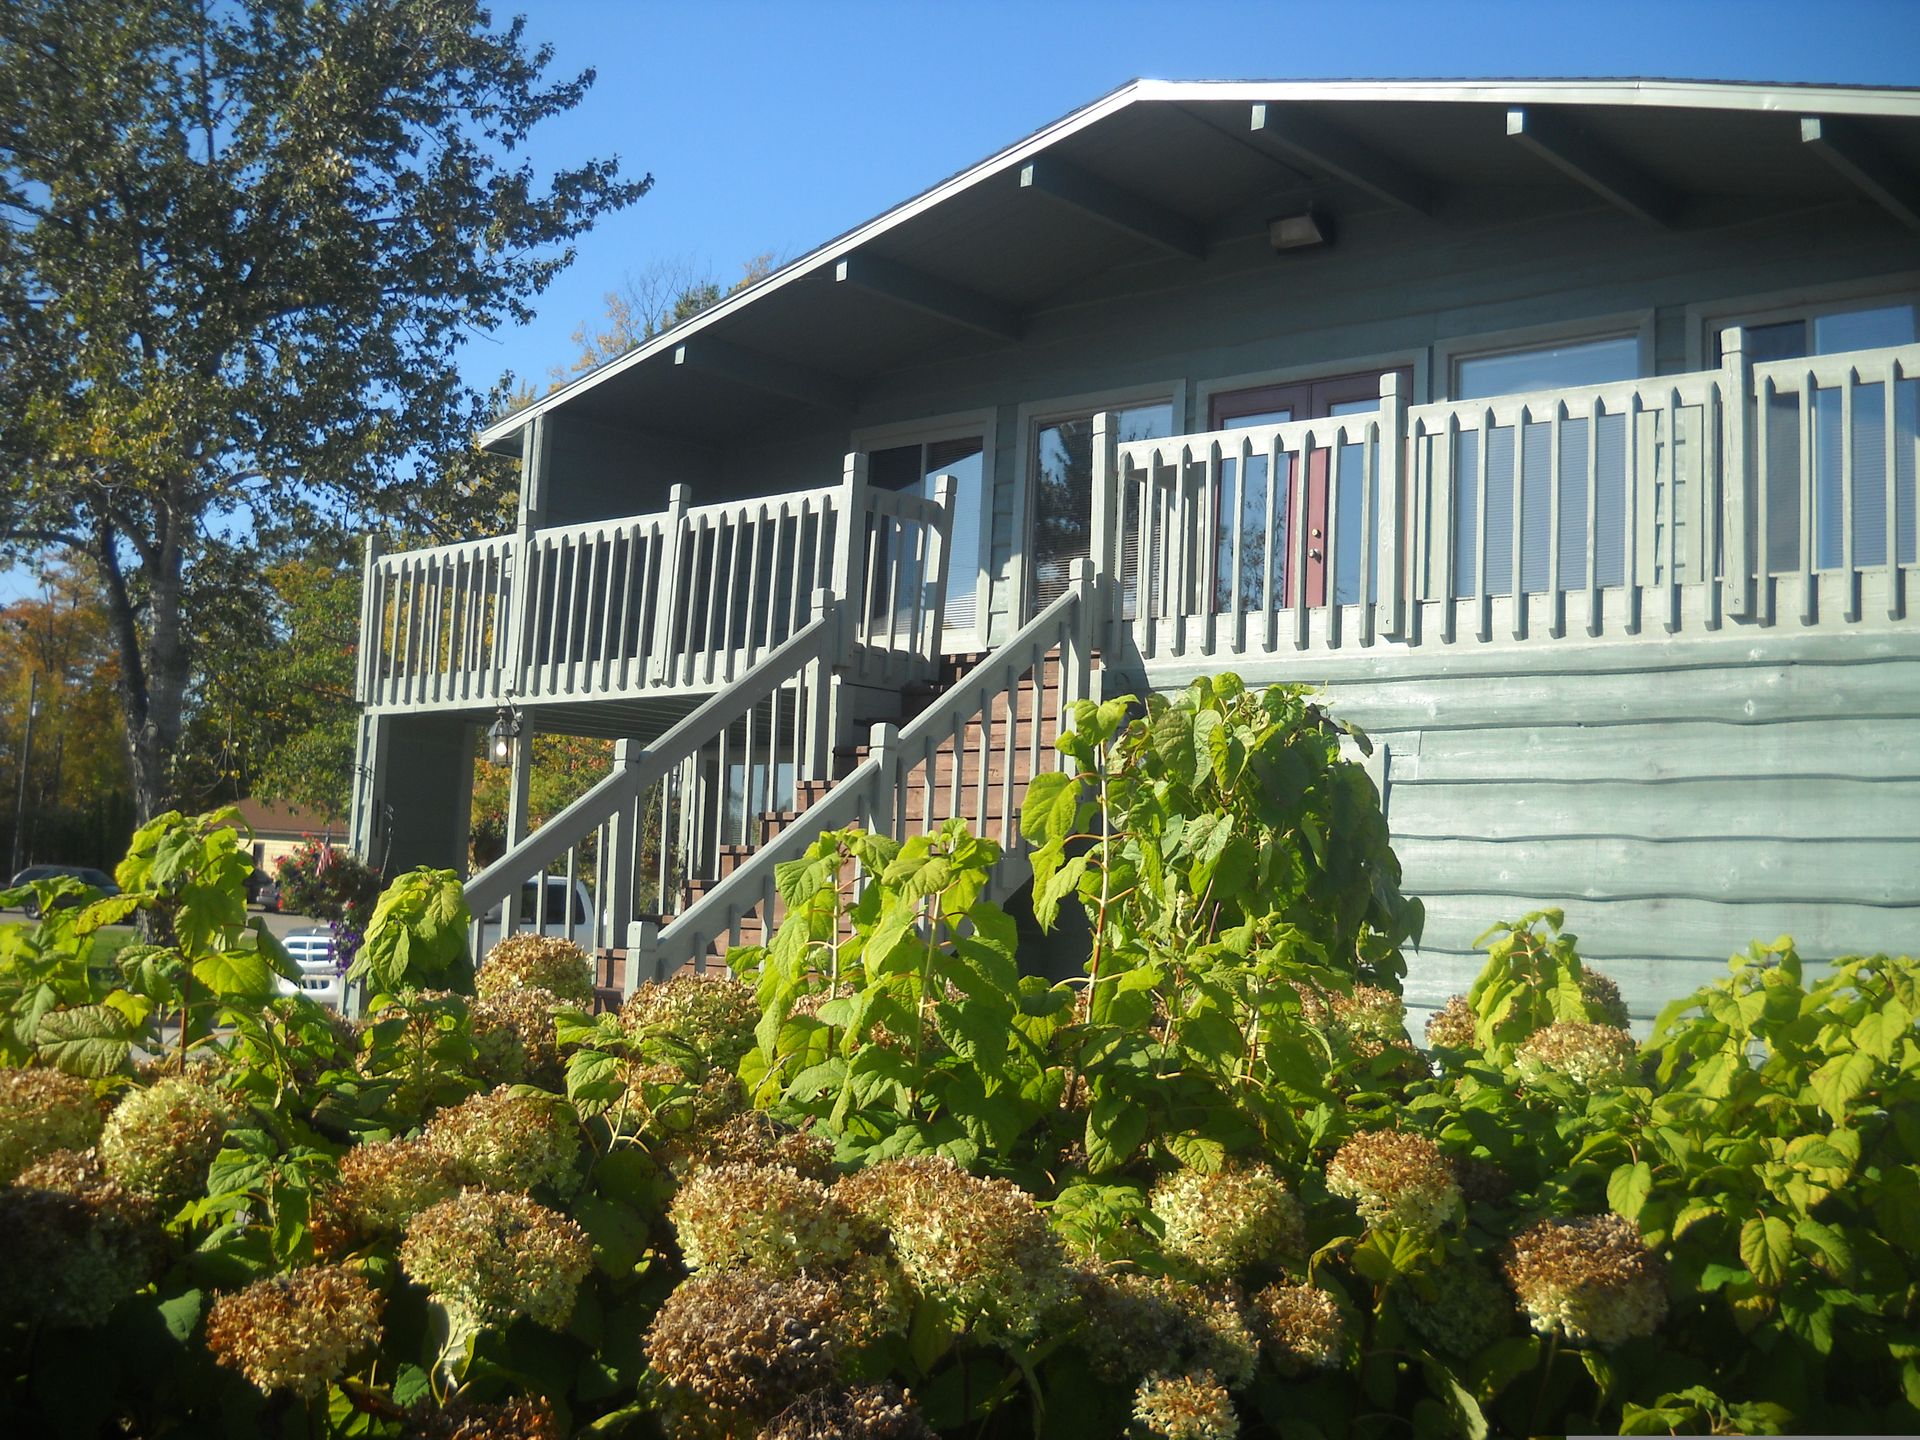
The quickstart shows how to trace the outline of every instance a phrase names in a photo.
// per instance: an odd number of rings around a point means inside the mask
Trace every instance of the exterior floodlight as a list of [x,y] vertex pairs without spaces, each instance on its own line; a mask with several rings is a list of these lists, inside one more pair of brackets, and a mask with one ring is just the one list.
[[1269,225],[1269,241],[1276,253],[1317,247],[1329,243],[1332,233],[1331,223],[1327,217],[1311,208],[1301,214],[1273,219]]
[[497,709],[495,718],[488,731],[490,759],[497,765],[506,764],[511,760],[512,743],[521,733],[522,725],[521,719],[510,704],[502,703]]

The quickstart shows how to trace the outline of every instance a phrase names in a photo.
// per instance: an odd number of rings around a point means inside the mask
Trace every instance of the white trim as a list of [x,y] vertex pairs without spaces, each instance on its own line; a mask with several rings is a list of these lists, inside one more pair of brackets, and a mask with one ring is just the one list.
[[534,417],[679,344],[757,300],[795,282],[981,182],[1013,168],[1056,143],[1138,103],[1270,102],[1463,103],[1488,105],[1577,104],[1776,113],[1783,117],[1811,114],[1920,118],[1920,88],[1764,85],[1717,82],[1645,80],[1311,81],[1193,82],[1138,80],[1119,88],[785,266],[700,315],[484,429],[477,441],[485,449],[507,438]]
[[1426,346],[1383,352],[1343,359],[1300,364],[1195,381],[1193,403],[1197,419],[1196,428],[1204,430],[1213,398],[1235,392],[1339,378],[1369,371],[1383,372],[1410,367],[1412,374],[1409,404],[1423,403],[1428,394],[1432,354]]
[[1639,379],[1655,374],[1655,309],[1647,308],[1555,322],[1483,334],[1451,336],[1436,343],[1431,374],[1434,401],[1451,401],[1457,384],[1456,368],[1459,360],[1524,352],[1562,344],[1631,337],[1637,340]]
[[998,412],[993,408],[972,411],[941,414],[921,420],[897,421],[854,429],[850,436],[850,449],[866,452],[911,444],[928,444],[946,440],[980,437],[983,445],[974,626],[944,628],[941,647],[950,653],[989,648],[989,628],[993,591],[993,525]]
[[1171,404],[1174,435],[1193,431],[1189,409],[1192,385],[1185,376],[1160,382],[1094,391],[1021,404],[1016,411],[1011,535],[1007,579],[1010,592],[1007,614],[1014,630],[1026,622],[1026,586],[1034,491],[1030,475],[1037,429],[1043,424],[1060,420],[1089,417],[1104,409],[1139,406],[1158,402]]
[[1724,300],[1688,304],[1684,310],[1686,333],[1686,362],[1689,372],[1710,368],[1707,359],[1717,332],[1734,325],[1752,326],[1874,308],[1879,304],[1911,303],[1920,306],[1920,271],[1905,271],[1888,275],[1754,293]]

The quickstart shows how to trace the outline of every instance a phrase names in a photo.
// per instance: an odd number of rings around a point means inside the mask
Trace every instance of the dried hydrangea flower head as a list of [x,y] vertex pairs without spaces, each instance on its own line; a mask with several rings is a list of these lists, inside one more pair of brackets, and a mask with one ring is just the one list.
[[326,1197],[332,1214],[356,1233],[368,1237],[400,1234],[415,1215],[458,1192],[461,1188],[460,1167],[452,1157],[419,1138],[361,1144],[341,1158],[334,1183]]
[[628,1076],[627,1114],[643,1131],[650,1149],[671,1167],[684,1170],[713,1133],[733,1118],[747,1112],[747,1094],[738,1077],[726,1070],[711,1067],[696,1083],[684,1070],[670,1062],[654,1062],[636,1067]]
[[912,1398],[889,1381],[851,1388],[818,1391],[795,1402],[760,1430],[754,1440],[934,1440],[934,1432],[927,1426]]
[[564,1197],[580,1184],[576,1166],[580,1148],[579,1128],[565,1103],[542,1095],[518,1094],[504,1085],[490,1093],[476,1095],[435,1115],[424,1131],[423,1140],[455,1163],[464,1181],[494,1189],[530,1192],[544,1187]]
[[742,1433],[778,1414],[797,1398],[832,1381],[840,1351],[836,1293],[833,1286],[807,1274],[778,1277],[737,1269],[706,1271],[687,1279],[667,1298],[648,1329],[644,1342],[646,1358],[671,1389],[676,1432],[699,1432],[703,1418],[711,1433]]
[[111,1178],[173,1210],[203,1191],[209,1167],[221,1147],[232,1118],[229,1106],[213,1088],[188,1078],[171,1077],[128,1093],[105,1121],[99,1147],[104,1169]]
[[730,1115],[708,1131],[690,1130],[668,1149],[665,1158],[672,1169],[683,1173],[695,1165],[747,1164],[786,1166],[801,1175],[827,1184],[836,1178],[832,1143],[817,1133],[799,1130],[763,1112],[749,1110]]
[[263,1278],[236,1293],[219,1296],[208,1310],[205,1343],[218,1363],[239,1370],[258,1390],[268,1394],[284,1390],[309,1399],[320,1397],[346,1370],[353,1358],[380,1340],[381,1295],[362,1277],[340,1267],[320,1266]]
[[1477,1262],[1455,1259],[1428,1277],[1433,1291],[1429,1297],[1410,1285],[1398,1290],[1408,1321],[1432,1346],[1457,1358],[1468,1359],[1512,1332],[1515,1316],[1512,1294],[1491,1272]]
[[100,1138],[104,1112],[88,1081],[53,1069],[0,1068],[0,1184],[8,1183],[31,1163],[59,1150],[87,1150]]
[[1634,1223],[1610,1213],[1566,1221],[1543,1220],[1509,1242],[1504,1259],[1504,1271],[1535,1331],[1542,1334],[1557,1332],[1568,1341],[1610,1348],[1630,1339],[1652,1334],[1664,1318],[1667,1306],[1665,1269],[1656,1256],[1647,1250]]
[[920,1294],[947,1306],[961,1319],[1019,1337],[1040,1333],[1048,1315],[1071,1302],[1061,1245],[1032,1198],[1007,1180],[975,1178],[944,1157],[920,1156],[883,1162],[835,1184],[831,1193],[846,1207],[885,1229],[904,1273]]
[[1305,1240],[1304,1216],[1300,1204],[1270,1167],[1260,1162],[1234,1162],[1211,1174],[1181,1169],[1158,1180],[1150,1194],[1150,1207],[1164,1226],[1164,1247],[1206,1273],[1223,1276],[1285,1254],[1298,1254]]
[[680,976],[640,986],[622,1007],[621,1018],[631,1033],[654,1029],[670,1032],[694,1048],[709,1065],[732,1071],[755,1045],[754,1029],[762,1017],[754,988],[729,978],[706,979],[695,976]]
[[564,1075],[560,1062],[553,1011],[564,1003],[554,993],[538,986],[515,987],[474,1001],[469,1010],[472,1032],[481,1072],[497,1082],[525,1082],[556,1090],[564,1086]]
[[856,1219],[832,1197],[825,1186],[786,1167],[727,1164],[695,1168],[675,1195],[667,1212],[687,1267],[694,1270],[744,1265],[779,1274],[836,1265],[850,1258],[857,1248]]
[[1517,1049],[1514,1062],[1524,1077],[1533,1078],[1548,1074],[1561,1076],[1573,1085],[1588,1088],[1623,1083],[1632,1076],[1638,1065],[1638,1047],[1631,1034],[1619,1027],[1564,1020],[1550,1025],[1529,1036]]
[[1334,1295],[1308,1284],[1279,1283],[1256,1292],[1250,1304],[1265,1353],[1282,1376],[1294,1377],[1313,1371],[1335,1370],[1344,1363],[1347,1344],[1346,1318]]
[[1352,1200],[1362,1218],[1370,1224],[1421,1233],[1434,1233],[1460,1210],[1461,1197],[1451,1164],[1433,1141],[1405,1131],[1383,1130],[1357,1133],[1341,1146],[1327,1167],[1327,1187],[1335,1195]]
[[889,1255],[860,1253],[830,1271],[819,1272],[817,1277],[835,1286],[839,1299],[839,1326],[843,1343],[852,1350],[871,1346],[892,1335],[906,1336],[913,1314],[914,1294],[895,1260]]
[[1429,1046],[1459,1050],[1471,1049],[1476,1043],[1476,1017],[1465,995],[1455,994],[1448,999],[1443,1007],[1430,1016],[1425,1027],[1425,1036]]
[[591,960],[579,946],[562,937],[520,932],[502,939],[490,950],[475,975],[475,991],[482,1000],[501,996],[515,989],[538,989],[547,991],[563,1003],[584,1006],[593,1002],[593,970]]
[[88,1327],[103,1323],[121,1300],[141,1289],[163,1270],[171,1247],[157,1205],[105,1176],[94,1152],[62,1150],[43,1157],[17,1176],[12,1187],[0,1191],[0,1315],[60,1325]]
[[542,1396],[523,1396],[490,1403],[458,1397],[443,1409],[429,1399],[418,1402],[406,1415],[404,1434],[414,1440],[565,1440],[565,1433],[551,1403]]
[[498,1325],[519,1314],[549,1329],[563,1329],[572,1313],[579,1285],[592,1264],[591,1246],[584,1232],[568,1218],[519,1194],[470,1190],[424,1210],[410,1222],[399,1255],[402,1270],[438,1302],[480,1324]]
[[1597,1023],[1624,1029],[1629,1025],[1629,1012],[1618,983],[1602,972],[1583,964],[1579,981],[1579,987],[1591,1018]]
[[1131,1270],[1087,1269],[1074,1277],[1087,1314],[1080,1341],[1097,1376],[1113,1384],[1135,1385],[1145,1376],[1169,1370],[1209,1370],[1232,1390],[1251,1382],[1258,1362],[1258,1340],[1250,1328],[1238,1290],[1230,1285],[1206,1288],[1172,1277]]
[[1155,1376],[1142,1383],[1135,1393],[1133,1416],[1150,1436],[1163,1440],[1235,1440],[1239,1433],[1238,1419],[1226,1387],[1211,1373],[1203,1371],[1188,1374]]

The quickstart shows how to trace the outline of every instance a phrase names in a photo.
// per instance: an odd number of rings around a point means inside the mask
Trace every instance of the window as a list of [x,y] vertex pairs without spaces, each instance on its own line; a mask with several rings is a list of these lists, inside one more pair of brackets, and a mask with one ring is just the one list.
[[1453,394],[1456,399],[1474,399],[1604,383],[1635,378],[1641,373],[1639,337],[1622,335],[1461,357],[1455,363]]
[[[1886,467],[1887,414],[1882,384],[1862,385],[1855,390],[1851,441],[1854,459],[1852,514],[1855,564],[1868,566],[1886,564],[1889,530],[1895,534],[1899,564],[1915,560],[1915,436],[1920,433],[1920,385],[1901,381],[1894,397],[1896,513],[1889,518]],[[1909,344],[1920,338],[1920,315],[1912,302],[1880,303],[1853,309],[1811,312],[1786,318],[1763,317],[1745,326],[1749,356],[1757,364]],[[1764,569],[1769,574],[1800,569],[1802,499],[1799,395],[1796,391],[1773,395],[1761,420],[1766,432]],[[1841,390],[1817,389],[1811,409],[1813,436],[1813,565],[1820,569],[1838,568],[1845,562],[1845,489],[1842,472],[1844,429]]]
[[[1065,592],[1073,560],[1090,556],[1092,506],[1093,412],[1039,422],[1034,430],[1032,522],[1029,545],[1028,587],[1032,609],[1037,611]],[[1174,405],[1168,401],[1113,408],[1120,441],[1165,438],[1174,433]],[[1130,546],[1123,558],[1122,588],[1131,593],[1130,577],[1137,566],[1137,557]],[[1122,495],[1122,506],[1133,507],[1137,497]]]
[[[953,438],[873,449],[869,456],[869,483],[879,487],[933,498],[939,475],[952,475],[954,482],[947,564],[948,576],[943,624],[948,630],[974,627],[976,620],[986,476],[985,437],[975,434]],[[918,576],[902,576],[902,585],[919,583]],[[904,606],[908,596],[893,597]]]
[[[1461,433],[1453,454],[1455,596],[1476,594],[1476,564],[1484,558],[1487,594],[1510,594],[1514,588],[1513,528],[1516,444],[1521,502],[1520,589],[1533,593],[1547,589],[1554,545],[1560,550],[1560,583],[1569,589],[1586,586],[1587,418],[1570,418],[1562,424],[1559,535],[1551,535],[1552,426],[1531,422],[1520,436],[1513,425],[1496,427],[1487,435],[1485,556],[1476,553],[1481,435],[1471,430]],[[1621,334],[1460,356],[1454,361],[1452,392],[1456,399],[1477,399],[1631,380],[1643,373],[1639,335]],[[1624,417],[1603,417],[1595,442],[1595,569],[1601,586],[1624,582],[1624,513],[1627,434]]]

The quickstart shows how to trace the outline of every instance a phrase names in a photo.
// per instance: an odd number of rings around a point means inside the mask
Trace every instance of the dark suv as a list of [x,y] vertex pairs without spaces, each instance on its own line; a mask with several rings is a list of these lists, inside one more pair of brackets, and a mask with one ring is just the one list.
[[[18,888],[34,882],[69,877],[94,888],[107,897],[118,895],[121,891],[112,878],[103,871],[88,867],[56,865],[38,865],[25,868],[13,877],[10,888]],[[82,897],[69,894],[58,897],[55,903],[58,908],[82,904]],[[29,896],[24,905],[25,914],[30,918],[37,918],[40,912],[37,898]]]

